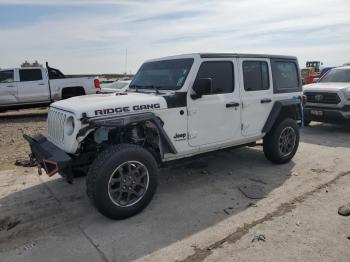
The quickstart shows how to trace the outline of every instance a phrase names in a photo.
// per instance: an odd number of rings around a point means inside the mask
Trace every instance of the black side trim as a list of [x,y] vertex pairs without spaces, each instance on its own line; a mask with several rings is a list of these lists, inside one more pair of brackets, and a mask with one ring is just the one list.
[[172,142],[168,136],[163,128],[163,124],[161,119],[157,117],[154,113],[150,112],[145,113],[126,116],[121,116],[107,117],[95,119],[87,119],[86,121],[89,125],[78,132],[77,137],[83,136],[90,130],[99,127],[123,127],[129,125],[127,124],[149,121],[155,124],[158,129],[160,136],[161,142],[160,146],[161,154],[164,155],[164,153],[170,153],[177,154],[177,151]]
[[294,106],[295,108],[297,117],[299,118],[301,114],[300,115],[301,106],[300,101],[299,101],[295,99],[286,99],[288,100],[284,100],[276,101],[273,106],[268,118],[264,126],[262,131],[263,133],[267,133],[271,130],[281,111],[283,107],[287,107]]
[[296,57],[294,56],[273,55],[265,54],[250,54],[232,53],[201,53],[200,56],[202,58],[268,58],[287,59],[295,59],[296,61]]
[[168,108],[172,108],[185,107],[187,106],[187,93],[185,92],[176,92],[176,93],[171,95],[167,95],[163,96],[167,103]]
[[305,109],[313,109],[317,110],[318,109],[323,110],[336,111],[349,112],[350,110],[350,105],[346,105],[342,107],[338,108],[333,108],[321,106],[315,106],[307,105],[306,104]]

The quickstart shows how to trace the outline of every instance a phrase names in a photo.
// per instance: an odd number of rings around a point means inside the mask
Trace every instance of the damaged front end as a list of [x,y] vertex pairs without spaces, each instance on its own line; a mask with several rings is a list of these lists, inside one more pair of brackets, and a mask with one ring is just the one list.
[[72,158],[68,154],[48,140],[44,135],[38,134],[31,136],[24,134],[23,136],[28,142],[30,146],[32,152],[30,156],[32,161],[37,165],[39,175],[41,175],[41,169],[44,169],[48,176],[50,177],[57,173],[61,175],[66,178],[70,184],[73,180],[73,173],[71,167],[72,162]]

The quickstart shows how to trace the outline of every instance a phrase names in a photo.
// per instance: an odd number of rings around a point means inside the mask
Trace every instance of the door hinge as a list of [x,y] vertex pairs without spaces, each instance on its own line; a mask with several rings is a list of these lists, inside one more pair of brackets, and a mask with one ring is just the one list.
[[187,111],[189,116],[195,115],[197,113],[197,109],[195,108],[191,108],[193,109],[188,109],[188,111]]
[[196,131],[190,131],[188,134],[188,138],[191,139],[193,139],[197,137],[198,136],[198,132]]

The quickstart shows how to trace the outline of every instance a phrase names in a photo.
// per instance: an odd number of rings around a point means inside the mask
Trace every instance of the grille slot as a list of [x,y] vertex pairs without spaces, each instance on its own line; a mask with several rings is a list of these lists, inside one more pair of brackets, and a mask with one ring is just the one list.
[[59,144],[63,144],[64,142],[64,126],[66,118],[67,117],[65,113],[61,111],[51,108],[50,109],[48,113],[48,135],[50,139],[51,140]]
[[335,93],[319,92],[306,92],[305,94],[307,98],[307,102],[311,103],[328,104],[339,104],[341,100],[340,100],[339,96]]

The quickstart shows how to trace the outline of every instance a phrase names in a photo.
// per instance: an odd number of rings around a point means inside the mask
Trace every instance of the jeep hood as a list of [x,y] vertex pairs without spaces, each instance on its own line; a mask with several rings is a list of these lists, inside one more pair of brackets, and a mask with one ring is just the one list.
[[81,118],[83,113],[86,113],[88,117],[104,116],[111,115],[121,115],[140,112],[144,112],[157,110],[167,108],[167,103],[163,97],[152,93],[148,94],[142,93],[123,93],[101,94],[80,96],[56,102],[51,105],[52,107],[74,113],[77,118]]
[[328,82],[330,83],[316,83],[303,86],[303,91],[324,91],[335,92],[339,90],[344,91],[342,90],[350,89],[350,83]]

